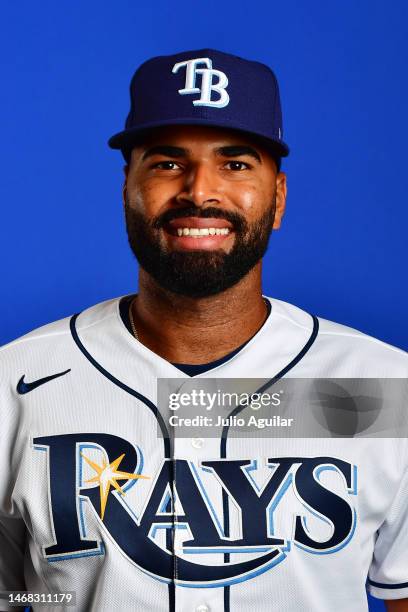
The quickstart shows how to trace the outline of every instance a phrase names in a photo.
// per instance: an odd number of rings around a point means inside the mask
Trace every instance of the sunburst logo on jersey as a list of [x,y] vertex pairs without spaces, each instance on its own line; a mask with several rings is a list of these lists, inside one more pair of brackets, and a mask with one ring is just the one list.
[[117,484],[117,480],[144,479],[150,478],[147,476],[118,471],[119,466],[126,454],[123,454],[109,464],[106,463],[105,459],[102,460],[102,465],[99,465],[81,453],[81,455],[88,464],[97,474],[96,476],[84,482],[87,483],[99,483],[100,493],[100,516],[103,521],[107,502],[107,501],[112,486],[122,495],[125,495],[125,491]]

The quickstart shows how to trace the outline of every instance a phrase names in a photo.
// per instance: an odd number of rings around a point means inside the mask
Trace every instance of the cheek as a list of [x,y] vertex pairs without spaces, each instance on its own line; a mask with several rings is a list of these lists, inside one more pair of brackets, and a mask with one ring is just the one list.
[[247,211],[252,209],[253,208],[257,198],[255,197],[255,193],[251,192],[247,192],[242,195],[242,208]]
[[239,202],[240,206],[243,210],[247,212],[254,211],[254,213],[259,209],[264,207],[266,202],[270,202],[271,200],[272,194],[268,194],[265,189],[257,188],[254,187],[243,190],[239,193]]
[[239,190],[236,195],[237,195],[237,201],[241,209],[245,211],[250,211],[255,208],[258,200],[259,200],[259,196],[256,188],[247,187],[247,188]]
[[149,185],[143,184],[145,185],[140,185],[128,191],[128,197],[130,206],[149,217],[154,216],[161,205],[162,201],[156,189]]

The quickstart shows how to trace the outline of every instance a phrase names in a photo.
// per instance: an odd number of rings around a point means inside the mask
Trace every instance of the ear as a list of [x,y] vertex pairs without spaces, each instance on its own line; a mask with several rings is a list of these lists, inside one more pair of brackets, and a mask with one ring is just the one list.
[[273,225],[273,229],[279,229],[281,225],[281,221],[283,217],[286,207],[287,187],[286,174],[280,171],[277,176],[276,183],[276,205],[275,216]]
[[127,182],[129,171],[129,165],[126,164],[123,168],[124,174],[125,176],[123,185],[122,190],[122,198],[123,206],[125,206],[127,193]]

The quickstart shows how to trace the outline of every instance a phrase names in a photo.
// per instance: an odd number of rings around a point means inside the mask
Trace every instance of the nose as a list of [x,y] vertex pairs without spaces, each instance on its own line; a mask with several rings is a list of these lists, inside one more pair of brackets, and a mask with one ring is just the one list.
[[190,171],[185,174],[185,181],[181,191],[176,198],[178,203],[188,203],[200,207],[208,203],[213,204],[219,204],[221,201],[221,195],[219,181],[213,169],[204,164],[196,164]]

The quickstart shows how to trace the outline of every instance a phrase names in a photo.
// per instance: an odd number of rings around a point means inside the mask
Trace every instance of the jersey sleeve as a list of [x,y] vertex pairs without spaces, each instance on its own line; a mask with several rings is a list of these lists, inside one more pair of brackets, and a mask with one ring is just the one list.
[[404,464],[405,468],[398,491],[394,498],[386,518],[377,533],[373,557],[368,576],[367,586],[371,595],[380,599],[389,600],[408,598],[408,464],[406,456]]
[[[18,416],[8,391],[8,387],[2,376],[0,382],[0,463],[1,467],[0,488],[0,591],[26,590],[24,575],[24,561],[26,538],[26,527],[17,507],[12,498],[13,484],[17,477],[17,466],[13,456],[18,434]],[[25,609],[16,606],[10,607],[7,602],[7,598],[0,597],[0,612],[11,610],[16,611]],[[2,361],[0,357],[0,367],[3,371]]]

